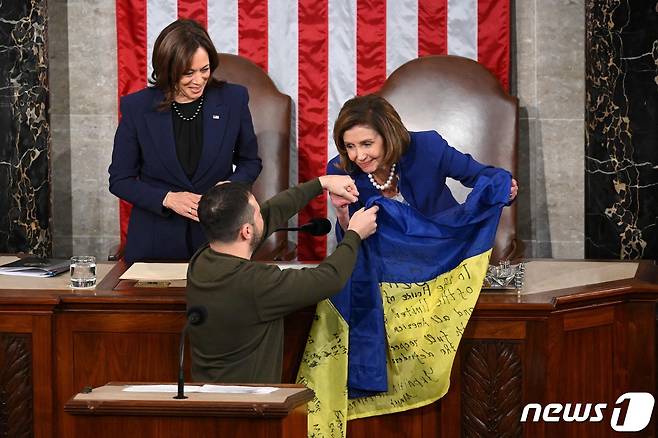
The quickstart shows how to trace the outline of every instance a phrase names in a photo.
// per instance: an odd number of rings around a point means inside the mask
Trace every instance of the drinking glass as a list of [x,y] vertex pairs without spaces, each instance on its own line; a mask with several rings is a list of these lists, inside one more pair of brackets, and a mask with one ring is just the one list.
[[72,256],[70,262],[70,267],[71,287],[76,288],[90,288],[96,286],[96,260],[94,256]]

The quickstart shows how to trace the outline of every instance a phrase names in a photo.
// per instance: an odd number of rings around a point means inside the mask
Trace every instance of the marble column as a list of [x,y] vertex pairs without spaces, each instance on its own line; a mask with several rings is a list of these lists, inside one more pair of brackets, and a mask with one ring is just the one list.
[[586,0],[586,175],[585,206],[586,258],[658,259],[658,3],[654,1],[604,0]]
[[526,244],[526,257],[550,257],[564,259],[582,259],[584,252],[584,221],[583,217],[584,179],[583,171],[584,151],[584,112],[583,103],[585,94],[584,71],[584,6],[582,1],[544,0],[515,0],[512,42],[512,93],[519,98],[519,147],[518,166],[519,196],[517,201],[518,217],[517,234]]
[[41,255],[49,255],[51,251],[49,157],[50,132],[48,112],[47,39],[46,0],[15,0],[2,2],[0,10],[0,252],[29,252]]

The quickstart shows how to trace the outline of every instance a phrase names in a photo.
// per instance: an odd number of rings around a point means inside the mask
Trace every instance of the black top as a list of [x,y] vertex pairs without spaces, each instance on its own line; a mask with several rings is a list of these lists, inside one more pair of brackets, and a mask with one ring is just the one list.
[[[193,176],[197,168],[201,155],[203,143],[203,103],[200,98],[196,100],[188,103],[172,103],[172,114],[174,135],[178,159],[184,171],[189,179]],[[181,115],[187,119],[192,118],[192,120],[184,120]]]

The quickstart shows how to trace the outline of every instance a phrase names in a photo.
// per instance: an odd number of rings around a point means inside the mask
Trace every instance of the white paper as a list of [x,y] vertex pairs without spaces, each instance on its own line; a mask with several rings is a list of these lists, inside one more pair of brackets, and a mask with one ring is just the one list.
[[[234,386],[224,385],[211,385],[207,384],[202,386],[184,386],[184,393],[194,393],[198,392],[203,393],[245,394],[269,394],[279,389],[275,387]],[[178,385],[132,385],[124,388],[123,391],[129,392],[150,393],[178,393]]]
[[199,392],[210,393],[219,393],[242,394],[268,394],[274,392],[279,388],[273,387],[263,387],[241,386],[214,385],[206,384],[201,387]]
[[42,270],[25,270],[27,269],[19,270],[11,270],[12,269],[0,270],[0,275],[23,276],[27,277],[48,278],[55,276],[51,273],[45,272]]
[[186,280],[186,277],[188,265],[187,263],[145,263],[139,262],[134,264],[120,276],[120,279],[125,280],[157,281],[180,280]]
[[[143,392],[168,393],[178,393],[178,385],[134,385],[132,386],[128,386],[123,389],[123,391],[130,392]],[[190,386],[184,385],[184,393],[200,392],[202,386]]]

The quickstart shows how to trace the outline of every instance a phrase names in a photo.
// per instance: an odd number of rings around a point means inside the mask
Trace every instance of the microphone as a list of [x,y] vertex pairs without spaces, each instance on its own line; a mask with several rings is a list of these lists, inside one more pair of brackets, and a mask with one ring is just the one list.
[[207,318],[208,313],[205,306],[192,306],[187,312],[187,321],[181,333],[179,348],[179,359],[178,378],[177,382],[178,386],[178,390],[177,395],[172,398],[177,399],[185,399],[189,398],[184,395],[184,371],[183,367],[184,357],[184,351],[186,334],[189,326],[203,324]]
[[308,233],[314,236],[320,236],[328,234],[332,228],[332,224],[328,219],[324,218],[313,218],[307,223],[299,227],[283,228],[279,228],[274,231],[296,231]]

